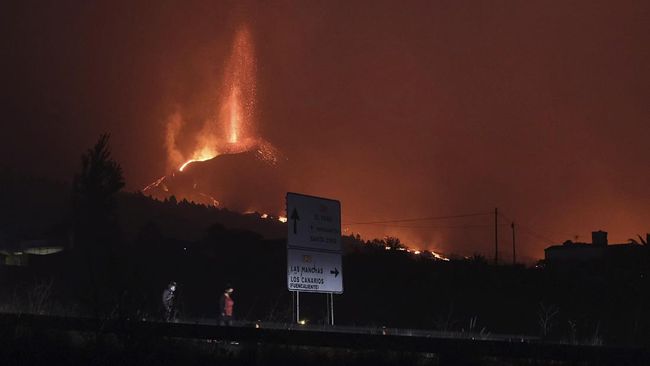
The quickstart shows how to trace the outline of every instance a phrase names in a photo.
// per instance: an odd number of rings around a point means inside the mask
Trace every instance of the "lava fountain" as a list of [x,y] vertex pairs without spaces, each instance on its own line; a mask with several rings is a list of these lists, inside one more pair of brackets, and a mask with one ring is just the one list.
[[[237,209],[242,207],[272,210],[277,208],[275,204],[266,206],[263,202],[275,196],[283,197],[269,187],[279,187],[272,183],[278,174],[278,151],[270,144],[257,135],[256,126],[256,61],[252,37],[247,27],[242,27],[236,32],[229,56],[225,63],[224,72],[212,114],[205,118],[191,146],[179,146],[178,139],[187,121],[179,111],[168,118],[165,139],[168,167],[172,172],[145,187],[143,191],[159,199],[163,199],[173,194],[178,198],[183,198],[216,206],[223,204],[227,207]],[[256,187],[248,181],[259,181]]]
[[256,61],[252,39],[250,33],[246,27],[242,27],[236,34],[230,56],[226,64],[222,85],[216,105],[218,106],[216,113],[205,121],[202,128],[190,153],[184,156],[176,145],[176,138],[183,124],[182,116],[176,114],[168,121],[167,136],[168,160],[177,170],[182,171],[193,162],[210,160],[221,154],[230,154],[252,150],[257,145],[258,140],[254,137],[256,89],[255,75],[256,71]]

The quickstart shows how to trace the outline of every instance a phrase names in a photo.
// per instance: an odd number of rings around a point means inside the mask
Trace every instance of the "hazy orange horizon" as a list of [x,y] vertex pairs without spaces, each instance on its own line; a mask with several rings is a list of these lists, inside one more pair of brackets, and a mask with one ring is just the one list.
[[[104,131],[111,132],[114,155],[124,168],[128,191],[141,189],[186,161],[218,154],[206,141],[241,141],[247,137],[266,140],[287,158],[287,169],[282,171],[285,190],[341,199],[344,224],[480,213],[484,215],[413,222],[344,225],[345,233],[359,233],[366,238],[396,235],[413,247],[463,255],[477,253],[493,257],[495,206],[506,216],[500,219],[500,256],[504,262],[511,257],[511,220],[523,226],[517,231],[518,257],[542,258],[544,246],[569,240],[591,242],[591,231],[608,230],[610,243],[621,243],[650,231],[650,155],[647,151],[650,138],[650,52],[647,46],[648,1],[584,1],[565,3],[538,1],[492,3],[472,2],[346,2],[274,3],[193,1],[156,6],[94,2],[90,4],[13,4],[2,16],[2,59],[5,138],[0,146],[0,167],[17,167],[32,174],[69,180],[78,168],[80,154]],[[237,41],[255,58],[236,57]]]

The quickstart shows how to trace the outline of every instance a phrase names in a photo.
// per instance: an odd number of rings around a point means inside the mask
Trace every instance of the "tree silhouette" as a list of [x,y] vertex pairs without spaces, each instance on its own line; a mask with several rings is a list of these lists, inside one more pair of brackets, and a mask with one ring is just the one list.
[[630,244],[639,245],[648,246],[648,241],[644,239],[641,235],[637,235],[639,239],[639,241],[636,241],[638,240],[632,238],[628,239],[628,240]]
[[386,246],[391,248],[392,249],[405,249],[406,247],[401,241],[398,237],[387,236],[384,241]]
[[95,145],[82,155],[81,171],[74,177],[72,194],[74,222],[74,239],[73,244],[78,264],[85,266],[87,274],[84,278],[82,288],[82,299],[89,294],[93,297],[86,300],[93,309],[96,317],[116,306],[116,301],[124,290],[124,282],[120,275],[118,262],[119,254],[119,239],[116,212],[116,195],[125,186],[121,166],[111,158],[108,134],[102,134]]
[[123,188],[125,184],[120,164],[112,159],[109,144],[110,134],[101,134],[97,143],[82,156],[81,172],[74,177],[73,186],[73,202],[75,214],[75,221],[79,224],[88,224],[96,230],[100,226],[114,224],[115,195]]

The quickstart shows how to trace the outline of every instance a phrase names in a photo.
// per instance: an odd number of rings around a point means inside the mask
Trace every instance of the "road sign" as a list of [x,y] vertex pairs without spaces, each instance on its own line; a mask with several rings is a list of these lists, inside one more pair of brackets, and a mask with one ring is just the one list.
[[287,193],[288,242],[287,243],[289,248],[298,248],[334,252],[341,252],[341,225],[340,202],[335,200],[292,193]]
[[287,286],[290,291],[326,293],[343,293],[342,270],[341,255],[338,253],[320,252],[309,250],[289,248],[287,258],[288,265],[287,280]]
[[341,255],[341,206],[339,201],[335,200],[293,193],[287,193],[288,238],[287,243],[287,286],[290,291],[328,293],[343,293]]

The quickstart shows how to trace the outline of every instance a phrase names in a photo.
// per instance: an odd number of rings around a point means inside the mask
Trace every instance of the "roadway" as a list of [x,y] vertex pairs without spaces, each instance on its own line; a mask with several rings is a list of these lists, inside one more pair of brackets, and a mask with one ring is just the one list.
[[539,338],[526,336],[471,333],[439,332],[426,330],[337,326],[322,326],[257,322],[239,322],[229,327],[216,325],[213,319],[180,320],[172,323],[144,320],[114,320],[102,321],[95,319],[26,314],[15,314],[1,313],[0,318],[0,329],[7,330],[23,327],[35,329],[87,332],[99,332],[145,336],[231,341],[243,344],[270,344],[321,347],[333,347],[360,350],[387,350],[431,353],[445,356],[470,355],[474,357],[498,357],[510,359],[577,361],[610,365],[650,365],[650,349],[639,347],[626,347],[575,345],[543,342]]

